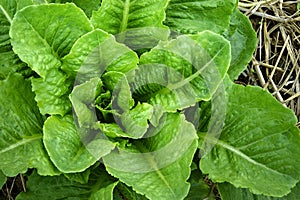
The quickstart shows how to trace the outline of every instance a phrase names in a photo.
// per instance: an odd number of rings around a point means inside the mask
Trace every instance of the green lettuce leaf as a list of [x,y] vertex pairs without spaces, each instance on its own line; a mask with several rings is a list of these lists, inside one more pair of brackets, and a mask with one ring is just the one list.
[[[70,111],[71,105],[66,94],[69,93],[69,88],[72,82],[66,82],[66,76],[60,71],[61,63],[61,58],[68,54],[71,48],[77,39],[84,34],[92,30],[89,20],[81,10],[73,4],[45,4],[36,6],[29,6],[19,11],[13,19],[10,31],[11,41],[14,50],[22,60],[38,74],[42,78],[35,78],[32,82],[34,90],[36,94],[36,100],[42,114],[58,114],[63,115]],[[43,16],[42,18],[37,16]]]
[[221,183],[223,184],[218,184],[218,190],[221,196],[222,200],[242,199],[245,200],[299,200],[300,198],[300,186],[299,182],[292,190],[291,193],[280,198],[267,196],[259,195],[252,194],[248,189],[236,188],[232,185],[228,183]]
[[[153,114],[153,106],[149,104],[145,103],[137,103],[134,107],[134,100],[132,97],[129,83],[128,82],[127,77],[131,78],[130,77],[118,72],[111,71],[106,73],[103,77],[103,81],[107,83],[106,86],[112,89],[112,95],[111,106],[110,108],[114,118],[114,120],[117,124],[111,124],[113,125],[106,124],[100,125],[105,133],[113,137],[118,136],[127,137],[136,139],[142,137],[149,127],[148,122],[152,118]],[[116,133],[111,132],[116,130]],[[116,127],[118,123],[119,128]]]
[[118,1],[112,0],[103,0],[100,8],[97,12],[93,12],[92,16],[91,21],[95,28],[99,28],[112,34],[119,34],[117,37],[120,42],[128,44],[129,46],[133,46],[135,49],[142,48],[146,48],[153,47],[157,41],[167,39],[169,32],[166,27],[162,23],[165,18],[165,9],[168,3],[168,0],[156,0],[154,1],[150,0],[138,1],[122,0]]
[[[142,137],[145,133],[149,127],[148,122],[152,117],[153,111],[153,106],[146,103],[142,103],[138,102],[134,107],[134,100],[131,95],[130,85],[129,84],[127,78],[124,74],[120,75],[112,72],[108,72],[109,76],[105,76],[105,80],[110,78],[108,77],[119,77],[118,83],[114,85],[112,100],[112,109],[114,114],[114,118],[115,122],[119,125],[122,131],[117,131],[115,135],[122,135],[123,137],[127,137],[137,139]],[[114,81],[114,78],[110,79]]]
[[80,127],[93,127],[98,120],[97,119],[95,108],[95,104],[94,103],[97,96],[101,89],[102,83],[100,79],[96,77],[80,85],[78,85],[74,87],[72,92],[69,97],[72,103],[73,109],[76,116],[77,121]]
[[230,21],[230,15],[232,14],[232,10],[236,7],[237,1],[235,0],[217,0],[213,1],[209,0],[197,0],[199,1],[191,0],[171,0],[167,8],[166,13],[166,19],[164,23],[172,30],[181,33],[196,33],[201,31],[208,30],[218,33],[222,33],[228,28]]
[[[196,170],[193,170],[189,179],[189,182],[191,185],[189,192],[185,200],[203,200],[208,198],[211,189],[207,183],[205,183],[203,176],[198,168],[194,169]],[[211,196],[213,196],[212,194]]]
[[100,190],[93,194],[92,195],[90,199],[93,200],[101,200],[105,199],[109,200],[113,200],[113,191],[118,182],[114,182],[116,183],[111,183],[111,184],[105,187],[100,189]]
[[208,153],[203,156],[200,162],[200,166],[203,173],[208,174],[212,181],[220,183],[227,181],[237,187],[249,188],[254,194],[262,194],[272,196],[280,197],[289,193],[291,188],[294,187],[300,178],[300,136],[299,129],[295,126],[297,120],[293,112],[283,106],[264,90],[258,87],[249,86],[245,87],[233,84],[228,84],[227,90],[228,94],[225,124],[221,135],[218,139],[207,134],[199,133],[201,140],[208,144],[214,145],[213,149]]
[[[61,65],[60,58],[68,54],[72,46],[79,37],[92,30],[89,20],[81,10],[73,4],[44,4],[46,5],[29,6],[18,12],[13,19],[10,30],[11,42],[15,53],[36,72],[42,77],[45,78],[49,70],[58,69]],[[38,16],[43,16],[42,18]]]
[[0,170],[0,187],[1,189],[6,182],[7,180],[7,178],[4,173]]
[[[112,102],[112,106],[108,108],[108,112],[114,113],[114,120],[121,126],[117,129],[108,124],[104,124],[100,123],[100,126],[107,135],[112,136],[121,135],[125,137],[135,138],[139,138],[143,136],[149,126],[148,121],[152,118],[153,109],[151,105],[144,103],[142,104],[138,103],[133,109],[134,102],[132,98],[129,86],[126,77],[122,73],[121,81],[119,80],[113,92]],[[73,105],[74,111],[80,127],[94,127],[98,120],[96,113],[95,107],[99,108],[100,112],[106,112],[96,104],[98,100],[98,95],[101,96],[101,88],[102,84],[99,78],[94,78],[80,85],[75,86],[70,96],[71,101]],[[120,74],[113,71],[106,73],[111,75]],[[112,128],[117,132],[113,134],[110,134]]]
[[8,176],[15,176],[19,173],[25,173],[28,168],[36,168],[41,175],[54,175],[59,173],[52,164],[46,152],[42,143],[42,134],[43,118],[40,114],[34,98],[29,81],[25,81],[21,75],[14,74],[9,76],[8,78],[0,82],[0,156],[1,160],[0,165],[0,169]]
[[99,126],[102,132],[108,136],[109,137],[115,138],[118,137],[128,137],[128,136],[123,130],[117,123],[100,123]]
[[113,178],[107,174],[103,168],[98,167],[91,173],[90,178],[87,184],[81,184],[77,182],[71,181],[62,175],[50,177],[51,176],[44,177],[37,175],[35,172],[28,177],[27,186],[27,192],[23,192],[17,196],[16,200],[37,200],[44,199],[42,200],[65,199],[70,199],[93,200],[113,200],[113,191],[118,182]]
[[115,186],[114,195],[114,200],[122,200],[126,199],[135,200],[149,200],[146,197],[135,192],[132,188],[133,187],[129,187],[125,184],[121,182],[120,181],[116,187]]
[[20,61],[20,60],[17,55],[13,52],[10,40],[9,31],[12,20],[16,12],[21,9],[29,5],[33,5],[31,0],[0,0],[0,76],[7,77],[8,74],[14,72],[19,72],[27,68],[26,64]]
[[41,78],[31,78],[32,86],[32,90],[36,93],[35,99],[40,110],[41,114],[57,114],[62,116],[71,111],[72,107],[71,103],[68,98],[68,95],[70,91],[69,87],[72,85],[65,74],[58,70],[49,70],[47,75],[45,79]]
[[113,144],[106,138],[101,135],[99,131],[95,130],[85,130],[76,128],[74,118],[68,115],[67,115],[63,117],[55,116],[49,117],[45,122],[43,130],[44,130],[43,142],[51,159],[57,168],[61,171],[65,173],[72,173],[81,172],[85,170],[92,165],[97,161],[103,156],[107,154],[114,148],[114,144]]
[[0,49],[0,79],[4,79],[9,75],[7,74],[18,72],[24,75],[25,76],[29,76],[27,75],[32,73],[31,72],[25,63],[21,62],[17,55],[13,53],[12,48],[10,45],[7,45],[2,48],[1,46]]
[[101,1],[102,0],[48,0],[49,3],[64,3],[71,2],[75,4],[83,10],[88,17],[91,17],[92,13],[92,11],[96,11],[100,7]]
[[86,170],[82,172],[76,173],[64,173],[64,176],[70,180],[71,182],[75,182],[79,183],[84,184],[88,183],[91,172],[91,170],[89,169]]
[[129,48],[122,44],[116,42],[113,36],[99,29],[97,29],[90,32],[78,39],[72,48],[69,54],[63,58],[63,64],[62,69],[66,72],[71,76],[76,77],[77,82],[81,82],[88,81],[90,78],[99,77],[106,71],[114,71],[121,72],[125,73],[137,67],[138,58],[135,52],[131,51]]
[[188,193],[190,187],[187,180],[190,175],[190,167],[197,145],[197,138],[193,125],[189,123],[185,120],[183,115],[177,114],[167,114],[161,120],[160,127],[156,127],[149,130],[146,134],[148,137],[140,140],[136,140],[131,145],[124,148],[120,148],[118,152],[114,151],[103,158],[104,163],[108,172],[119,179],[127,185],[132,187],[137,193],[143,194],[150,199],[183,199]]
[[148,121],[151,119],[153,112],[153,106],[149,104],[145,103],[140,104],[139,102],[134,108],[123,113],[120,117],[121,124],[120,125],[125,129],[124,132],[125,132],[127,137],[137,139],[142,137],[146,132],[149,127]]
[[[101,78],[105,84],[105,87],[110,91],[116,94],[116,96],[118,96],[117,94],[121,91],[125,92],[130,92],[130,85],[129,87],[128,80],[128,76],[125,74],[121,72],[113,71],[109,71],[105,73]],[[128,98],[132,99],[132,98],[130,93],[128,93]],[[127,110],[127,108],[123,108],[123,110]],[[123,89],[123,87],[126,87],[126,89]],[[124,86],[121,84],[125,84]],[[128,75],[130,73],[129,71]],[[126,106],[128,105],[126,104],[125,104]],[[131,105],[130,107],[132,107]]]
[[106,87],[110,89],[112,92],[112,109],[116,110],[119,114],[123,114],[122,113],[130,110],[134,105],[134,99],[132,98],[130,86],[126,75],[122,73],[112,71],[107,73],[103,76],[103,80],[104,82]]
[[257,37],[255,32],[252,27],[251,21],[236,8],[231,16],[229,29],[223,34],[225,38],[229,40],[231,45],[231,61],[230,66],[228,72],[229,75],[232,80],[237,79],[238,77],[245,69],[248,63],[251,59],[254,51],[257,45]]
[[103,0],[100,9],[96,12],[94,12],[91,20],[93,24],[96,28],[100,28],[110,33],[115,34],[126,31],[126,30],[131,28],[148,27],[164,27],[161,22],[165,19],[164,9],[166,8],[168,1],[166,0],[155,0],[154,2],[149,0],[143,1],[138,1],[122,0],[118,1],[108,0]]
[[141,56],[140,65],[136,72],[132,86],[133,94],[137,99],[148,102],[153,105],[160,105],[167,111],[175,111],[189,107],[201,100],[209,100],[214,93],[224,77],[229,66],[230,60],[230,47],[229,42],[219,35],[209,31],[205,31],[194,35],[182,36],[168,42],[162,42],[156,47]]

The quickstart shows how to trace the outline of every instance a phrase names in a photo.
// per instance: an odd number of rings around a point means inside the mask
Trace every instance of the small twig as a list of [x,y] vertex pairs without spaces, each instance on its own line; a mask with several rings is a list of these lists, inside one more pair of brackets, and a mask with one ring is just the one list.
[[269,51],[270,53],[270,36],[268,32],[268,28],[266,20],[264,20],[263,27],[264,25],[263,29],[264,27],[263,31],[264,35],[264,40],[265,56],[265,60],[267,64],[269,64],[269,60],[270,56]]
[[[300,119],[300,98],[298,98],[296,105],[297,109],[296,110],[296,115],[299,116]],[[300,84],[299,80],[297,81],[298,83],[296,86],[296,92],[300,92]]]
[[260,66],[262,66],[272,69],[276,68],[274,69],[280,72],[284,72],[286,70],[281,69],[283,68],[273,66],[273,65],[268,64],[262,62],[258,63]]
[[[293,56],[295,55],[293,50],[294,49],[290,47],[293,45],[290,44],[290,40],[288,44],[290,45],[287,45],[288,54],[292,62],[292,63],[294,66],[299,68],[299,64],[298,66],[297,59]],[[283,37],[283,40],[286,41],[288,37],[285,31],[285,30],[282,26],[280,27],[279,27]]]
[[8,198],[9,200],[13,199],[9,191],[9,189],[7,185],[6,186],[6,192],[8,196]]
[[[281,26],[281,24],[277,24],[275,25],[270,29],[269,30],[269,34],[271,34]],[[278,39],[278,36],[277,37]]]
[[[287,60],[288,64],[285,66],[288,66],[284,69],[286,69],[283,73],[281,79],[280,78],[279,83],[281,83],[281,86],[279,88],[280,91],[285,87],[289,85],[289,84],[293,84],[294,82],[295,81],[291,81],[291,78],[293,73],[293,69],[291,70],[289,70],[289,67],[288,68],[290,61],[291,60]],[[289,71],[289,74],[288,72]]]
[[[300,71],[299,66],[294,65],[293,68],[294,71],[296,71],[296,76],[295,81],[292,87],[293,88],[297,87],[297,82],[299,87],[299,85],[298,80],[299,82]],[[298,54],[298,55],[296,59],[296,62],[297,64],[300,57],[300,53],[299,55],[300,51],[299,49]]]
[[[295,40],[299,40],[300,39],[300,35],[296,36],[295,36],[293,40],[295,41]],[[300,41],[298,41],[298,42],[299,42]]]
[[282,3],[285,4],[289,4],[287,5],[291,4],[295,4],[300,3],[300,0],[297,0],[293,1],[287,1]]
[[[251,14],[261,17],[269,19],[275,21],[282,23],[287,23],[300,20],[300,19],[296,18],[289,18],[287,19],[282,16],[275,16],[260,12],[256,11],[256,12],[251,13]],[[242,7],[239,7],[240,10],[246,12],[247,12],[249,11],[250,10]]]
[[24,174],[20,174],[21,184],[22,182],[23,191],[26,192],[27,191],[26,188],[25,181],[23,175]]
[[299,92],[295,94],[290,97],[284,101],[286,103],[300,96],[300,92]]
[[10,195],[11,194],[15,183],[16,177],[14,177],[12,182],[11,187],[9,191]]
[[287,46],[290,38],[288,35],[287,39],[284,44],[278,57],[273,70],[272,69],[271,78],[274,76],[275,72],[276,69],[281,59],[285,49],[286,49]]
[[285,93],[283,94],[288,94],[292,96],[292,95],[296,94],[295,93],[287,89],[283,88],[280,90]]
[[259,65],[257,61],[256,62],[255,58],[252,58],[252,61],[254,65],[254,67],[256,71],[260,84],[263,86],[267,83],[266,82],[262,73],[259,67]]
[[273,87],[276,98],[285,106],[286,106],[286,105],[279,91],[278,90],[277,86],[276,85],[272,79],[269,79],[269,80],[271,83],[272,87]]
[[261,5],[270,3],[275,0],[266,0],[264,1],[255,2],[251,3],[246,3],[240,2],[239,1],[238,6],[243,7],[250,7],[261,6]]
[[279,5],[281,12],[283,9],[283,0],[279,0]]

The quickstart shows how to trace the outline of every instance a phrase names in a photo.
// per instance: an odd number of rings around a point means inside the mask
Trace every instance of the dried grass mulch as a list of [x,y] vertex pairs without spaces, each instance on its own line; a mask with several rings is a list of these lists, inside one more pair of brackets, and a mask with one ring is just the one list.
[[267,90],[284,105],[292,109],[298,117],[298,121],[300,121],[300,57],[300,0],[289,1],[277,0],[265,0],[257,1],[241,0],[239,3],[239,8],[243,13],[249,17],[257,33],[258,43],[256,50],[248,67],[240,77],[239,80],[240,80],[247,84],[258,85]]

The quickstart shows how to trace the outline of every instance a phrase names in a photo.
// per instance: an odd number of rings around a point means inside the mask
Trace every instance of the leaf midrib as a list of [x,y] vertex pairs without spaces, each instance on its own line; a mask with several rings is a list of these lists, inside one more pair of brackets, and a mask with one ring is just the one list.
[[217,57],[222,52],[225,47],[225,44],[223,47],[219,49],[219,51],[214,55],[215,56],[208,61],[203,67],[199,69],[193,74],[188,77],[187,77],[181,81],[174,84],[168,84],[168,89],[173,90],[175,90],[184,86],[185,85],[190,83],[191,82],[200,75],[203,71],[209,67],[210,67],[213,62]]
[[159,168],[156,163],[155,159],[150,155],[147,153],[150,153],[148,148],[147,148],[140,142],[136,142],[136,145],[140,152],[144,153],[146,159],[150,165],[154,170],[154,171],[167,187],[174,197],[176,197],[176,195],[170,184],[169,184],[164,175]]
[[131,0],[126,0],[124,6],[122,17],[122,20],[120,26],[119,32],[122,33],[122,32],[126,31],[128,22],[129,15],[130,1]]
[[57,53],[53,47],[54,46],[51,46],[45,38],[40,34],[38,30],[37,31],[35,27],[33,27],[33,26],[24,14],[22,12],[22,16],[23,18],[27,24],[31,29],[37,36],[42,42],[44,45],[51,49],[51,53],[52,53],[51,55],[55,57],[57,60],[58,61],[60,62],[60,59]]
[[38,140],[42,139],[42,134],[37,134],[39,135],[34,135],[30,137],[23,138],[23,139],[9,146],[8,147],[1,150],[0,151],[0,155],[14,149],[23,145],[25,145],[32,142],[36,140]]
[[232,146],[221,140],[207,135],[207,133],[205,136],[201,134],[199,134],[199,136],[201,139],[205,139],[205,140],[210,142],[230,151],[234,154],[241,157],[247,161],[268,171],[272,171],[271,172],[280,176],[290,176],[286,174],[284,174],[279,172],[274,170],[275,169],[270,168],[267,166],[254,160],[242,152],[238,150]]
[[2,11],[5,16],[10,24],[12,23],[12,19],[8,13],[3,7],[4,6],[0,5],[0,11]]

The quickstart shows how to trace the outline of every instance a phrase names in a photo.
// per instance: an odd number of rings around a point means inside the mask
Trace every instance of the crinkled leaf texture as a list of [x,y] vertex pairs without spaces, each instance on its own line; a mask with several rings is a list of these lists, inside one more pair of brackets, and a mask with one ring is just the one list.
[[228,84],[227,90],[228,93],[226,118],[224,127],[220,137],[216,138],[204,133],[199,133],[201,140],[205,138],[205,142],[214,144],[213,149],[201,159],[200,166],[203,173],[208,174],[211,179],[215,182],[228,182],[237,187],[248,188],[255,194],[261,194],[280,197],[289,193],[291,188],[294,187],[300,178],[300,136],[298,128],[295,125],[297,120],[292,111],[283,106],[264,90],[258,87],[249,86],[245,87],[233,84]]
[[43,118],[39,113],[29,81],[24,80],[22,76],[17,74],[8,76],[8,78],[0,82],[0,161],[0,169],[8,176],[14,176],[20,173],[25,173],[28,168],[36,168],[41,175],[56,175],[58,172],[52,164],[46,152],[42,143],[42,134]]
[[180,33],[195,33],[206,30],[210,30],[217,33],[221,33],[225,31],[228,27],[230,22],[230,15],[232,14],[232,10],[235,8],[237,1],[235,0],[217,0],[213,1],[209,0],[203,0],[199,1],[191,0],[171,0],[167,8],[166,13],[166,21],[164,22],[171,30],[176,31]]
[[41,78],[32,78],[31,81],[32,85],[32,89],[36,95],[35,99],[39,108],[40,112],[43,114],[55,114],[64,115],[72,109],[71,104],[68,98],[68,94],[70,91],[69,87],[71,86],[71,82],[67,79],[67,75],[58,70],[49,70],[47,75],[45,79]]
[[74,118],[69,115],[63,116],[65,117],[53,116],[49,117],[45,122],[43,130],[44,130],[43,142],[51,159],[57,168],[61,171],[65,173],[71,173],[80,172],[85,170],[92,165],[103,156],[107,154],[114,148],[114,144],[112,143],[106,138],[101,135],[100,131],[87,129],[82,129],[76,128]]
[[32,5],[32,1],[30,0],[0,0],[0,75],[6,77],[9,73],[19,71],[26,69],[26,64],[21,62],[17,55],[12,51],[12,49],[10,41],[9,31],[11,23],[12,20],[16,12],[26,6],[31,5]]
[[130,186],[138,193],[143,194],[150,199],[183,199],[188,193],[190,187],[187,180],[190,175],[190,167],[197,145],[197,138],[193,125],[186,121],[183,115],[175,113],[173,114],[167,114],[161,119],[160,127],[150,128],[146,135],[149,137],[139,140],[135,140],[131,147],[124,148],[120,148],[119,151],[114,151],[103,158],[107,171],[121,181]]
[[150,48],[154,46],[157,41],[167,39],[169,32],[166,26],[165,27],[162,23],[165,18],[165,9],[168,3],[168,0],[145,0],[141,1],[121,0],[117,1],[113,0],[102,0],[101,6],[99,10],[93,13],[91,21],[95,28],[99,28],[112,34],[118,34],[117,37],[118,41],[119,41],[135,48]]
[[99,167],[92,171],[92,173],[89,180],[87,184],[82,184],[68,180],[64,175],[59,176],[47,177],[38,176],[35,172],[29,176],[27,183],[27,192],[23,192],[17,196],[17,200],[38,200],[69,199],[92,200],[113,200],[113,191],[118,182],[113,178],[103,169]]
[[133,93],[136,98],[140,100],[147,101],[153,105],[159,105],[168,111],[174,111],[189,107],[202,100],[209,100],[225,76],[229,66],[230,60],[230,45],[228,41],[221,36],[210,31],[205,31],[192,35],[182,35],[175,39],[168,42],[160,42],[159,45],[141,56],[139,68],[136,70],[134,80],[132,83]]
[[272,197],[260,195],[256,195],[251,193],[248,189],[236,188],[232,185],[228,183],[221,183],[223,184],[218,184],[218,190],[221,196],[222,200],[242,199],[245,200],[299,200],[300,198],[300,184],[298,183],[292,190],[289,194],[279,198],[277,197]]
[[[29,6],[18,12],[13,19],[10,31],[11,41],[13,46],[13,50],[17,53],[21,60],[25,62],[44,79],[47,74],[48,70],[57,69],[60,67],[61,63],[60,58],[68,54],[71,48],[77,39],[84,34],[92,30],[89,20],[81,10],[73,4],[45,4],[47,5]],[[32,16],[44,16],[42,17],[34,17]]]
[[138,1],[122,0],[118,1],[110,0],[103,0],[100,9],[96,12],[94,12],[91,20],[93,24],[96,28],[100,28],[110,33],[115,34],[126,31],[126,30],[131,28],[150,27],[163,27],[162,22],[165,18],[164,9],[166,8],[168,1],[166,0],[152,0]]
[[64,115],[71,109],[71,105],[66,94],[72,82],[66,81],[66,76],[60,70],[62,57],[68,54],[71,48],[77,39],[84,34],[92,30],[90,23],[84,12],[73,4],[47,4],[39,5],[29,6],[19,11],[13,19],[10,31],[11,41],[14,52],[38,74],[42,78],[33,79],[33,88],[36,94],[36,100],[42,114],[55,114]]
[[114,36],[111,35],[99,29],[96,29],[84,35],[76,41],[69,54],[63,58],[63,64],[62,69],[68,73],[71,76],[75,78],[76,76],[76,82],[83,82],[88,81],[92,78],[96,77],[100,77],[105,71],[114,71],[121,72],[125,73],[137,67],[138,57],[135,52],[132,51],[127,47],[123,44],[116,42]]
[[233,80],[237,79],[240,74],[244,71],[248,63],[251,59],[254,51],[257,45],[257,38],[256,34],[248,17],[244,15],[236,8],[231,16],[229,29],[223,34],[225,38],[229,40],[231,45],[231,61],[230,66],[228,71],[229,77]]
[[87,16],[90,17],[92,15],[92,11],[93,11],[97,10],[100,6],[101,2],[101,0],[46,0],[50,3],[64,3],[71,2],[75,4],[84,11]]

